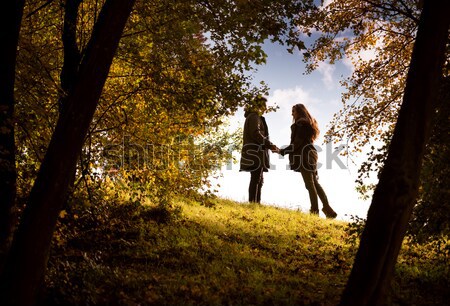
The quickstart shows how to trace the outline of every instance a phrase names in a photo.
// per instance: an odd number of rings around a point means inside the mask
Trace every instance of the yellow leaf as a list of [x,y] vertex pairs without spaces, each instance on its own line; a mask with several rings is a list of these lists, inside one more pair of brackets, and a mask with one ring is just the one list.
[[60,218],[64,218],[67,214],[68,213],[64,210],[62,210],[59,215]]

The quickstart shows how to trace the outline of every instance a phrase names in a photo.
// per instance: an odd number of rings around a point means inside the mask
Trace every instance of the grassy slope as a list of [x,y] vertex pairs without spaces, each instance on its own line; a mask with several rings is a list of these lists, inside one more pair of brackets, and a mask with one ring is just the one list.
[[[81,213],[72,213],[62,219],[55,241],[47,278],[47,296],[44,304],[84,305],[88,304],[139,305],[337,305],[350,270],[356,246],[348,243],[344,222],[327,220],[293,211],[252,204],[238,204],[230,201],[218,200],[213,208],[200,205],[195,202],[181,200],[177,203],[182,212],[167,222],[156,222],[165,215],[139,205],[100,205],[93,210]],[[448,267],[443,263],[437,263],[435,254],[425,259],[419,249],[406,249],[400,261],[393,299],[398,304],[438,304],[448,298]]]

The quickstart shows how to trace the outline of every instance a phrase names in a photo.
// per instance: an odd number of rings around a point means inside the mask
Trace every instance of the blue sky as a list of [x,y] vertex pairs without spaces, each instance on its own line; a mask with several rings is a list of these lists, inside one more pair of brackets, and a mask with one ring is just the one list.
[[[265,115],[269,128],[271,141],[280,147],[289,144],[290,134],[290,126],[292,122],[291,111],[292,104],[301,103],[305,104],[313,116],[317,119],[321,132],[321,136],[316,143],[319,147],[319,163],[323,164],[319,171],[319,181],[327,194],[331,205],[336,210],[339,219],[349,220],[350,214],[365,218],[370,202],[361,200],[355,190],[355,182],[358,166],[348,162],[345,157],[341,157],[339,163],[332,159],[332,153],[338,145],[323,145],[323,136],[334,114],[342,107],[341,96],[343,90],[338,81],[351,73],[352,68],[348,60],[334,65],[323,63],[311,74],[305,76],[305,66],[299,53],[289,54],[285,47],[271,43],[265,43],[264,49],[268,56],[266,65],[258,67],[258,71],[254,76],[255,84],[264,81],[270,89],[267,103],[281,107],[276,112]],[[265,173],[262,194],[262,200],[263,204],[286,207],[308,211],[310,206],[309,199],[300,174],[286,169],[288,159],[272,153],[271,161],[275,169]],[[249,173],[239,171],[239,165],[235,164],[230,168],[222,168],[223,177],[219,179],[219,196],[242,202],[247,201]],[[244,120],[242,109],[230,119],[231,130],[243,126]],[[360,162],[362,157],[355,156],[356,160]]]

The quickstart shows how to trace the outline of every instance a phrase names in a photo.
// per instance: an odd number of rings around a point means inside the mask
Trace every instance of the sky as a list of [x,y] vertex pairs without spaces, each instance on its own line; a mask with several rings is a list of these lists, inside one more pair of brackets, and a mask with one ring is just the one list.
[[[361,199],[355,189],[355,181],[359,164],[363,160],[363,156],[354,156],[357,165],[336,153],[337,147],[345,145],[345,141],[331,145],[324,144],[323,137],[334,114],[342,108],[341,95],[343,89],[338,81],[352,72],[350,61],[346,60],[334,65],[323,63],[311,74],[305,75],[305,66],[299,53],[289,54],[284,47],[273,43],[265,43],[264,49],[268,56],[266,64],[258,67],[258,71],[254,75],[255,84],[263,81],[269,86],[268,105],[278,105],[279,110],[264,115],[270,132],[270,140],[280,148],[289,144],[290,138],[290,127],[292,123],[291,108],[295,103],[303,103],[318,122],[321,133],[319,138],[314,144],[318,146],[319,156],[319,182],[325,190],[331,206],[338,214],[337,219],[350,221],[350,216],[366,217],[370,201]],[[288,156],[282,157],[275,153],[270,153],[272,169],[264,174],[264,184],[262,188],[261,204],[284,207],[307,212],[310,207],[309,197],[300,174],[288,169]],[[245,203],[248,199],[248,185],[251,175],[247,172],[239,172],[239,162],[222,168],[221,173],[222,177],[217,180],[219,197]],[[245,120],[242,109],[230,118],[230,129],[242,128]],[[240,153],[235,156],[239,161]],[[323,207],[319,201],[319,208]]]

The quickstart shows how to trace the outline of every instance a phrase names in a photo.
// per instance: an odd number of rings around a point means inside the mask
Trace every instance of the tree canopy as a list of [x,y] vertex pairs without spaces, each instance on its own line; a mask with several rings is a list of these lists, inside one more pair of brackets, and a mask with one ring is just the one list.
[[[254,97],[268,92],[264,85],[255,87],[248,72],[257,64],[265,63],[265,55],[260,46],[268,39],[299,47],[303,45],[290,21],[294,16],[312,5],[311,1],[294,1],[290,2],[272,1],[229,1],[138,1],[125,29],[97,110],[89,130],[88,139],[78,166],[78,182],[74,184],[84,188],[86,174],[92,175],[99,166],[105,164],[101,152],[105,148],[120,147],[126,137],[128,143],[139,147],[141,166],[148,146],[179,151],[173,144],[179,140],[181,146],[186,146],[189,138],[213,133],[224,119],[246,103],[252,103]],[[26,195],[37,172],[61,110],[61,102],[68,93],[70,81],[78,69],[103,1],[70,0],[61,6],[56,2],[30,1],[25,7],[25,18],[22,27],[17,76],[17,99],[19,175],[21,195]],[[234,144],[225,142],[228,137],[222,137],[224,142],[217,143],[215,147],[221,146],[222,154],[217,156],[222,162],[230,158],[226,148]],[[202,165],[204,170],[199,183],[185,182],[198,187],[218,164]],[[162,159],[167,152],[152,150],[152,162]],[[175,175],[174,179],[179,180],[181,176]]]

